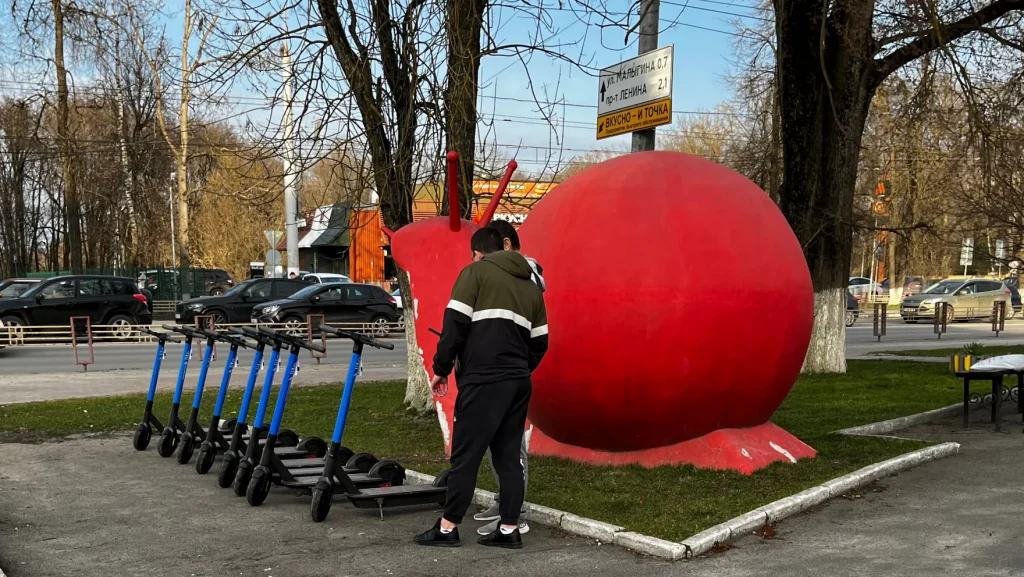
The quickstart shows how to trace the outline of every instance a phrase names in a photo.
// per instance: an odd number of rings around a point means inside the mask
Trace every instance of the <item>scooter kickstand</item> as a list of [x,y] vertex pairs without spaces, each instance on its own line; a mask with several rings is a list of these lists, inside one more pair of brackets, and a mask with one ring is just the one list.
[[383,505],[383,500],[380,498],[376,499],[376,500],[379,507],[380,519],[382,521],[384,520]]

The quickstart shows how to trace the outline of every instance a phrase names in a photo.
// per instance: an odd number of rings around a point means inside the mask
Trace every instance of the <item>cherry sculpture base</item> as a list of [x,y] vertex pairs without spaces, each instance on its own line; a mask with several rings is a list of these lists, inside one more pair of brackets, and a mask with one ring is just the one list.
[[741,429],[719,429],[698,438],[667,446],[630,452],[608,452],[589,449],[561,443],[550,438],[537,428],[533,428],[529,443],[529,453],[535,455],[552,456],[595,465],[614,465],[637,464],[649,468],[661,465],[680,465],[689,464],[702,469],[732,470],[748,475],[775,462],[795,463],[798,459],[816,457],[816,451],[786,431],[771,422],[767,422],[757,426]]

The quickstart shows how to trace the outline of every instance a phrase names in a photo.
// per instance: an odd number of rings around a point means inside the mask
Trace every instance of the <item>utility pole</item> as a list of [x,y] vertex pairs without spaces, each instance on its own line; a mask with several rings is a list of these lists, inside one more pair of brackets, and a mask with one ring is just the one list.
[[[639,30],[638,56],[658,49],[659,14],[660,10],[660,0],[641,0],[639,8],[640,21]],[[656,128],[632,132],[632,152],[649,151],[655,150]]]
[[287,273],[299,273],[298,234],[298,198],[296,188],[297,176],[294,171],[295,158],[292,111],[293,92],[292,87],[292,68],[288,45],[287,40],[281,44],[281,54],[283,73],[284,110],[283,117],[284,147],[284,163],[285,234],[286,241]]

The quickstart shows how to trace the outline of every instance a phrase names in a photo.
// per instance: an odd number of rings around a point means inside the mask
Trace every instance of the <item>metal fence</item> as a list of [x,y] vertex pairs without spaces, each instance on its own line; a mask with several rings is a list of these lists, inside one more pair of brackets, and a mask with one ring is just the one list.
[[[152,342],[154,338],[138,330],[141,325],[90,325],[86,323],[69,323],[68,325],[50,326],[14,326],[0,328],[0,346],[19,346],[69,344],[83,345],[93,343],[143,343]],[[349,330],[379,337],[389,336],[400,332],[404,329],[400,323],[390,323],[384,330],[382,326],[369,323],[324,323],[337,328]],[[310,334],[308,322],[287,324],[255,323],[245,323],[216,325],[215,329],[220,332],[226,332],[230,327],[250,326],[254,327],[261,326],[283,331],[300,336],[306,336]],[[165,332],[157,322],[146,327],[158,332]]]

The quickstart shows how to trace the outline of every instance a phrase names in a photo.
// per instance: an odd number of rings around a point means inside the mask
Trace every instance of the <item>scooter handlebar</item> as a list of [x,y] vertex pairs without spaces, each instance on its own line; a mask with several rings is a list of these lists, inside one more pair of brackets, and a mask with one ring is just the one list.
[[359,342],[377,348],[389,350],[393,350],[395,345],[383,342],[364,334],[337,328],[327,325],[320,325],[320,330],[327,333]]
[[164,324],[162,326],[165,330],[182,334],[192,338],[204,336],[196,329],[191,327]]
[[174,338],[164,333],[157,332],[145,327],[141,327],[137,330],[145,334],[148,334],[162,341],[167,341],[175,343],[180,343],[183,342],[179,339]]
[[232,334],[220,333],[216,331],[203,328],[199,328],[199,332],[205,336],[232,345],[236,345],[243,348],[252,348],[249,342],[240,335]]
[[261,326],[258,331],[264,336],[291,345],[321,353],[325,352],[324,347],[318,344],[310,342],[294,336],[265,327]]

